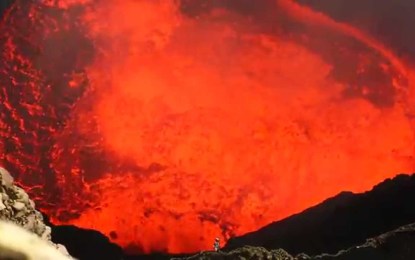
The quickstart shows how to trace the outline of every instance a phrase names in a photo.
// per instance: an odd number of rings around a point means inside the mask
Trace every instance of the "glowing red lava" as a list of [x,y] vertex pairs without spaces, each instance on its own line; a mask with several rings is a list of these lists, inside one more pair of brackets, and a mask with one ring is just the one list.
[[[214,237],[220,235],[224,241],[300,211],[344,190],[365,191],[380,181],[397,173],[414,171],[414,134],[411,105],[408,101],[413,94],[415,78],[412,70],[383,45],[356,29],[289,1],[268,1],[272,7],[264,20],[218,4],[196,15],[186,14],[179,2],[170,0],[45,1],[37,6],[21,0],[9,10],[0,29],[4,31],[1,43],[4,50],[0,76],[3,114],[1,118],[3,149],[2,162],[35,197],[40,208],[49,214],[55,223],[69,223],[99,230],[124,247],[134,245],[144,252],[156,251],[187,252],[210,248]],[[18,29],[29,25],[36,29],[23,31]]]

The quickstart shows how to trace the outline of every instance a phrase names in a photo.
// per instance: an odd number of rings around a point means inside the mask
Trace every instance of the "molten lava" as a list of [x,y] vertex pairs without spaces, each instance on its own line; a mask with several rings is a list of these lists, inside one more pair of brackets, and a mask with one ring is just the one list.
[[187,252],[210,248],[214,237],[221,235],[224,240],[256,229],[271,222],[298,212],[344,190],[359,192],[369,189],[377,182],[401,172],[414,172],[414,106],[409,101],[414,96],[415,82],[414,71],[380,43],[356,29],[289,1],[263,1],[263,7],[250,12],[231,1],[217,1],[129,0],[77,0],[45,1],[36,4],[22,0],[16,2],[4,16],[1,28],[2,60],[0,64],[1,129],[0,160],[35,199],[39,208],[45,211],[55,223],[68,223],[101,231],[126,248],[149,251]]

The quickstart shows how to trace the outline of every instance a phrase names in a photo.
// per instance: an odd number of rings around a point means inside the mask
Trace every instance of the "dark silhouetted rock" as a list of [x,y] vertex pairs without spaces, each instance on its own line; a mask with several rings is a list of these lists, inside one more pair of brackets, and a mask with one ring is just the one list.
[[323,253],[335,253],[342,249],[364,243],[366,238],[373,237],[410,223],[415,222],[415,176],[400,175],[392,179],[389,179],[377,185],[370,191],[360,194],[356,194],[344,192],[314,207],[280,221],[271,224],[255,232],[231,239],[224,248],[230,250],[248,245],[263,247],[267,249],[283,248],[293,254],[305,253],[311,255],[317,255]]
[[293,260],[295,258],[282,249],[271,250],[269,251],[261,247],[257,247],[245,246],[240,248],[233,250],[229,252],[212,252],[206,251],[190,257],[184,258],[172,258],[172,260],[186,259],[187,260],[208,260],[213,259],[211,260],[239,259],[243,260],[244,259],[253,259],[260,260],[258,259],[275,260]]
[[261,259],[280,260],[400,260],[411,260],[415,259],[415,223],[402,227],[374,238],[367,239],[365,243],[345,250],[341,250],[335,254],[323,254],[315,256],[309,256],[303,253],[296,256],[292,256],[282,249],[272,250],[269,251],[262,247],[245,246],[228,252],[205,252],[186,258],[175,258],[173,259],[196,260],[228,260],[238,259],[243,260],[248,259],[257,260]]
[[120,260],[124,259],[122,249],[118,245],[111,243],[108,237],[97,231],[93,230],[79,228],[75,226],[57,226],[49,224],[52,228],[52,241],[67,246],[66,248],[72,256],[80,260],[91,260],[95,259],[106,260]]

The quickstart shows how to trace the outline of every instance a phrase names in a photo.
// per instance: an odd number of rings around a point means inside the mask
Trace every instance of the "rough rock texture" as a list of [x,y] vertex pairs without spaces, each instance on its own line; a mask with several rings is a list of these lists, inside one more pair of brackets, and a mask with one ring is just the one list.
[[[5,169],[0,167],[0,220],[11,222],[39,236],[40,238],[54,246],[65,255],[69,255],[64,246],[57,244],[53,244],[51,241],[51,228],[44,224],[42,214],[35,209],[34,201],[30,200],[28,194],[22,189],[13,184],[13,178]],[[6,234],[3,231],[0,235]]]
[[205,252],[186,258],[174,258],[172,259],[202,260],[206,260],[210,259],[215,260],[235,259],[246,260],[250,259],[255,260],[269,259],[276,260],[357,260],[411,260],[415,259],[415,222],[374,238],[367,239],[362,245],[352,247],[345,250],[341,250],[335,254],[323,254],[315,256],[309,256],[305,254],[299,254],[296,256],[292,256],[282,249],[272,250],[269,251],[262,247],[245,246],[228,252]]
[[9,173],[4,168],[0,168],[0,178],[1,182],[0,191],[0,219],[4,220],[8,220],[15,223],[32,232],[38,235],[45,240],[50,240],[51,233],[51,229],[43,223],[43,218],[40,212],[36,211],[34,207],[34,202],[30,200],[25,191],[19,187],[13,185],[13,179]]
[[257,260],[261,259],[268,260],[293,260],[295,258],[282,249],[271,250],[269,251],[261,247],[256,247],[246,246],[241,248],[236,249],[229,252],[202,252],[194,256],[189,257],[185,258],[171,258],[174,259],[182,259],[193,260],[197,259],[204,260],[212,259],[219,260],[224,259],[228,259],[249,260],[247,259]]
[[415,223],[413,223],[402,227],[390,232],[388,232],[377,237],[369,239],[362,245],[353,247],[346,250],[342,250],[335,254],[334,255],[324,254],[317,256],[303,259],[316,259],[327,260],[331,259],[342,260],[364,260],[368,259],[381,260],[411,260],[415,259]]
[[12,222],[0,220],[0,259],[5,260],[71,260],[72,258],[56,249],[50,242],[41,238],[35,234],[28,231]]

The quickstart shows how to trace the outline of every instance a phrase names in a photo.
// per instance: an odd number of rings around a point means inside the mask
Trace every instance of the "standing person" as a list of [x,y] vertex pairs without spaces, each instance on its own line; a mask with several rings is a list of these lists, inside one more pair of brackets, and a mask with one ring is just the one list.
[[220,248],[220,240],[217,236],[217,238],[215,238],[215,241],[213,245],[214,251],[218,252]]

